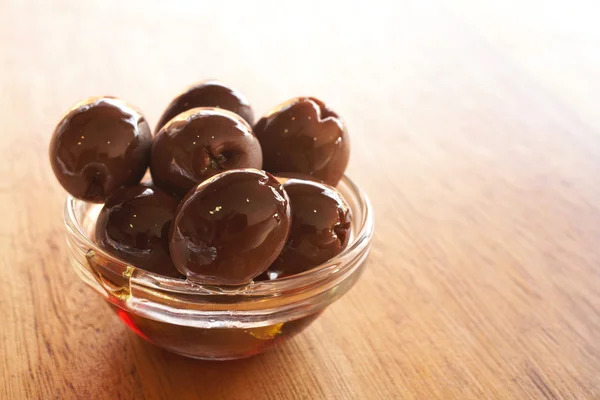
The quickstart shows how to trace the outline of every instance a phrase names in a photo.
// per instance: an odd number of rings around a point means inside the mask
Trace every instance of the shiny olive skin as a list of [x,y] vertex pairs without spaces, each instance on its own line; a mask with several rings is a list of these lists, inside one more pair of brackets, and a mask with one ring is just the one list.
[[76,198],[91,202],[101,203],[110,195],[122,187],[135,185],[140,182],[148,166],[152,141],[150,129],[145,119],[136,109],[119,99],[112,97],[93,97],[78,103],[68,111],[57,126],[52,137],[49,150],[50,162],[57,179],[64,189]]
[[136,186],[123,188],[116,192],[108,198],[97,219],[95,233],[95,238],[98,245],[114,256],[136,267],[152,272],[172,277],[181,277],[170,259],[168,244],[168,234],[179,200],[150,184],[143,183]]
[[342,119],[321,101],[311,97],[299,97],[290,100],[280,105],[258,121],[253,129],[261,144],[263,155],[263,169],[273,174],[278,175],[285,173],[298,173],[307,174],[335,187],[343,175],[348,163],[350,150],[349,139],[346,127]]
[[289,173],[280,173],[276,175],[276,177],[282,184],[286,182],[291,179],[295,179],[312,181],[313,182],[324,183],[324,182],[317,178],[313,176],[307,174],[299,173],[287,172]]
[[237,115],[229,111],[213,108],[196,108],[187,111],[170,120],[156,135],[153,143],[150,167],[153,181],[158,187],[182,197],[197,184],[214,175],[229,169],[250,168],[262,169],[262,153],[260,145],[250,126]]
[[279,256],[274,262],[257,280],[271,280],[301,273],[328,261],[340,253],[347,245],[350,237],[351,221],[352,216],[350,208],[340,193],[333,187],[316,182],[296,179],[289,179],[282,185],[289,197],[292,214],[292,222],[290,234],[287,243]]
[[210,80],[198,83],[189,87],[171,101],[161,117],[156,127],[155,132],[157,132],[171,119],[181,113],[197,107],[214,107],[224,109],[232,112],[238,115],[251,125],[254,123],[254,115],[251,107],[247,99],[238,91],[216,80]]
[[170,247],[171,257],[177,269],[191,281],[204,284],[227,285],[242,285],[250,282],[253,278],[266,270],[280,253],[288,237],[291,219],[289,200],[280,183],[270,174],[254,169],[243,169],[224,172],[205,181],[189,192],[179,205],[170,233]]

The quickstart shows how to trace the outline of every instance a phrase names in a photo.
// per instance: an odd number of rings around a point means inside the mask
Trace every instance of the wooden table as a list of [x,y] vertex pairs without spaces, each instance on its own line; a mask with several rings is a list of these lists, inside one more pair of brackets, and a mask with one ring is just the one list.
[[[0,204],[2,212],[0,227],[0,399],[542,399],[600,399],[600,34],[595,3],[574,1],[560,7],[544,1],[460,1],[450,5],[442,0],[371,2],[241,2],[237,6],[211,2],[166,2],[56,1],[33,4],[12,0],[0,2]],[[302,334],[272,353],[237,362],[200,362],[169,354],[135,337],[74,274],[67,262],[61,214],[65,194],[55,180],[46,157],[49,138],[61,114],[77,100],[92,95],[115,94],[139,106],[153,125],[172,96],[191,82],[215,76],[237,87],[251,99],[258,116],[279,102],[300,94],[324,98],[347,119],[354,145],[349,173],[369,194],[376,211],[376,230],[369,267],[357,285]]]

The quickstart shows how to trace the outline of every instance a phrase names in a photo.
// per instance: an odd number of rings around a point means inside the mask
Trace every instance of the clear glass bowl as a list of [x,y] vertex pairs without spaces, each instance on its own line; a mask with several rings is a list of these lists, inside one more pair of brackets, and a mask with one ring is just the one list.
[[185,280],[166,277],[137,268],[108,254],[94,244],[92,237],[96,220],[102,205],[87,203],[70,197],[66,200],[64,214],[71,265],[82,280],[105,299],[123,322],[138,335],[156,345],[175,353],[194,358],[222,360],[242,358],[263,352],[299,332],[317,318],[324,309],[345,294],[356,282],[365,266],[373,232],[373,213],[366,195],[346,176],[338,186],[353,211],[352,233],[348,247],[340,254],[328,262],[304,273],[273,281],[254,282],[242,287],[221,287],[195,284]]

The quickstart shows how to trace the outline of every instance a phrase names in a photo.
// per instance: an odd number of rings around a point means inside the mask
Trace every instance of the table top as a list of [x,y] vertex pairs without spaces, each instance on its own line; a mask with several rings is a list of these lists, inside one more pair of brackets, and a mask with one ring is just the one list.
[[[600,30],[593,12],[582,3],[465,1],[451,5],[441,0],[352,2],[240,2],[236,7],[218,2],[167,2],[55,1],[36,4],[12,0],[0,2],[0,207],[0,270],[4,277],[0,299],[0,399],[392,399],[563,399],[600,399],[600,112]],[[323,98],[348,121],[353,147],[348,174],[369,194],[376,213],[376,229],[368,268],[357,285],[300,335],[270,353],[244,360],[218,363],[189,360],[161,350],[130,333],[97,296],[70,272],[61,215],[65,194],[55,180],[46,157],[49,138],[61,114],[78,100],[92,95],[115,94],[139,106],[153,125],[172,97],[191,82],[216,77],[240,89],[252,102],[257,116],[286,99],[302,94]]]

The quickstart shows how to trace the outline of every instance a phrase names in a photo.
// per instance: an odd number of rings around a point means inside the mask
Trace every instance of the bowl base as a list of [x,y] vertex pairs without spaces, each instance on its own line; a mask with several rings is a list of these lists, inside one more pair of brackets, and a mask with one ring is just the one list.
[[139,336],[149,342],[168,351],[185,357],[204,360],[225,361],[246,358],[262,353],[274,347],[305,329],[309,325],[320,315],[322,311],[294,320],[282,323],[261,327],[241,329],[237,328],[198,328],[171,324],[142,317],[120,308],[112,303],[108,303],[122,321]]

